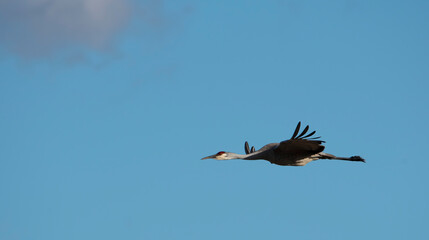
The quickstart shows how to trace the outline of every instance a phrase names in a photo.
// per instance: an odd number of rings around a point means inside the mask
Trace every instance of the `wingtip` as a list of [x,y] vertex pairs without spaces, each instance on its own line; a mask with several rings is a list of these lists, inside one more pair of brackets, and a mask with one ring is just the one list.
[[245,147],[244,145],[245,149],[245,153],[248,154],[250,153],[249,145],[247,141],[245,143]]
[[296,139],[302,138],[301,137],[305,134],[306,134],[309,129],[309,125],[307,125],[301,133],[301,134],[296,137]]
[[295,139],[295,138],[297,135],[300,129],[301,123],[300,121],[299,121],[295,130],[292,137],[291,138],[291,139]]

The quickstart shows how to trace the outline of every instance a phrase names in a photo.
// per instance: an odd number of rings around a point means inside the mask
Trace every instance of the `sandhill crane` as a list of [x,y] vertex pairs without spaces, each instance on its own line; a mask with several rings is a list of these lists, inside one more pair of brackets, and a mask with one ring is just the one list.
[[264,146],[256,152],[253,146],[251,151],[247,142],[245,142],[245,155],[221,151],[216,154],[202,158],[203,159],[229,160],[233,159],[254,160],[266,160],[273,164],[285,166],[303,166],[312,161],[320,159],[341,160],[364,162],[366,161],[359,156],[345,157],[337,157],[331,154],[322,152],[325,147],[321,144],[325,141],[317,140],[321,137],[310,137],[314,135],[316,131],[310,133],[305,135],[309,129],[308,124],[298,136],[300,128],[302,122],[299,122],[291,138],[291,139],[277,143],[271,143]]

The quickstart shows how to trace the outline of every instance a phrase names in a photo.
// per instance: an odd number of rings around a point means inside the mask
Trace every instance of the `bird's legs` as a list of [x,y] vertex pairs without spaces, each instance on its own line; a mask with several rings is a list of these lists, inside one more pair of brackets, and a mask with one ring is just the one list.
[[338,160],[355,161],[365,162],[365,159],[364,159],[359,156],[353,156],[348,158],[346,157],[338,157],[331,154],[324,153],[320,153],[319,158],[320,159]]

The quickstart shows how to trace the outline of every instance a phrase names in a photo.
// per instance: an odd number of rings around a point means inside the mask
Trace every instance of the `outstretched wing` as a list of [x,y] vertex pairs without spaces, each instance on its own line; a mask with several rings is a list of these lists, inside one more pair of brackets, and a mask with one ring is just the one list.
[[311,140],[299,139],[293,139],[285,141],[284,141],[279,144],[279,145],[274,151],[281,156],[295,158],[305,158],[323,151],[325,147],[322,145],[322,141]]
[[316,131],[314,131],[306,135],[309,129],[308,124],[300,134],[299,133],[301,122],[299,122],[291,138],[291,139],[281,142],[275,150],[274,150],[278,156],[289,158],[305,158],[323,151],[325,147],[321,144],[325,141],[318,140],[314,140],[319,138],[321,137],[317,137],[309,138],[309,137],[314,135]]
[[[307,132],[309,128],[309,125],[307,125],[301,133],[301,134],[298,135],[300,129],[301,123],[302,122],[299,122],[295,130],[293,136],[292,134],[291,140],[296,139],[304,139],[311,140],[318,139],[321,137],[316,137],[308,138],[316,133],[316,131],[314,131],[306,135],[305,135]],[[320,141],[323,142],[325,141]]]

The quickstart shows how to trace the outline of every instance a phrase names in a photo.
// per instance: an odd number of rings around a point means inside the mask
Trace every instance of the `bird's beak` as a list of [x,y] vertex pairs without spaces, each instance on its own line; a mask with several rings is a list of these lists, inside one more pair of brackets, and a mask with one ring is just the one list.
[[212,155],[205,157],[200,160],[210,159],[213,159],[217,156],[215,155]]

